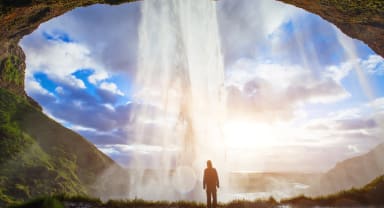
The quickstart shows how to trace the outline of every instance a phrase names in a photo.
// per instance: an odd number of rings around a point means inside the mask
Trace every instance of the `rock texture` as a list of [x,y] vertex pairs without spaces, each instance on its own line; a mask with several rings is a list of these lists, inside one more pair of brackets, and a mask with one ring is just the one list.
[[25,70],[25,55],[23,51],[16,41],[10,40],[12,41],[7,41],[1,42],[0,47],[0,88],[4,88],[9,90],[17,94],[24,94],[24,76]]
[[[2,0],[0,3],[0,23],[1,27],[0,34],[0,73],[0,87],[8,89],[18,94],[25,95],[24,90],[24,74],[25,66],[24,62],[25,56],[18,44],[19,40],[25,35],[30,33],[37,28],[40,24],[75,8],[99,3],[110,4],[118,4],[126,2],[137,1],[135,0],[33,0]],[[360,39],[370,46],[377,53],[384,57],[384,1],[380,0],[310,0],[278,0],[286,3],[291,4],[304,9],[308,11],[319,15],[334,24],[350,37]],[[3,70],[12,63],[14,67],[8,67],[8,71]],[[16,75],[22,76],[19,81],[15,77]],[[9,74],[14,77],[10,80]]]
[[125,195],[129,185],[128,173],[111,159],[80,135],[66,128],[49,118],[40,110],[30,105],[30,101],[24,97],[0,88],[0,207],[6,207],[11,204],[44,195],[60,194],[77,195],[87,194],[96,197],[121,197]]

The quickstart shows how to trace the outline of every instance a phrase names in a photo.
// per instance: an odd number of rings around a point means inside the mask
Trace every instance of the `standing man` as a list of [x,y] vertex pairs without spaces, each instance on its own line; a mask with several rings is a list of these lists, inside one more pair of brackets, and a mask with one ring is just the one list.
[[[211,208],[216,208],[217,202],[217,192],[216,187],[219,188],[219,180],[218,175],[216,169],[212,167],[212,163],[209,159],[207,162],[207,167],[204,171],[203,183],[203,187],[206,191],[207,197],[207,208]],[[211,202],[211,196],[213,199],[213,207],[212,207]]]

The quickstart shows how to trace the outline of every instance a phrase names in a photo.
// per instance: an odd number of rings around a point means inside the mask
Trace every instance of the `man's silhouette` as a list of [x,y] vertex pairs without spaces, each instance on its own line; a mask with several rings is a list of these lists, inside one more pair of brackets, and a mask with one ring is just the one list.
[[[219,188],[219,180],[218,175],[216,169],[212,167],[212,163],[209,159],[207,162],[207,167],[204,171],[203,183],[203,187],[206,191],[207,197],[207,208],[212,208],[216,208],[217,202],[217,192],[216,187]],[[213,207],[212,207],[211,200],[211,196],[213,199]]]

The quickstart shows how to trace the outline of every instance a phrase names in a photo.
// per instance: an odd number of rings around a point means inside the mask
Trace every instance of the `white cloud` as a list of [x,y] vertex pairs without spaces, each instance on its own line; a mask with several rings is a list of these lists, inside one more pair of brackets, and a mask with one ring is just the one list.
[[328,66],[326,67],[326,71],[324,75],[325,76],[333,79],[339,82],[348,75],[353,68],[358,62],[358,60],[352,60],[354,61],[350,61],[344,62],[337,66],[336,65]]
[[71,125],[70,128],[76,131],[87,131],[96,132],[97,130],[93,128],[86,127],[79,125]]
[[[74,87],[81,88],[86,88],[82,80],[78,79],[71,74],[79,69],[90,68],[94,69],[97,71],[103,71],[103,68],[92,57],[92,55],[88,48],[79,43],[48,40],[42,41],[42,46],[34,47],[30,39],[27,38],[21,42],[23,49],[27,55],[26,60],[27,69],[26,72],[27,77],[32,77],[37,72],[42,72],[46,74],[51,78],[57,81],[62,82]],[[36,36],[40,34],[32,34]],[[26,81],[32,80],[30,78]]]
[[89,67],[93,65],[93,64],[89,58],[90,53],[88,49],[80,44],[74,43],[68,43],[60,41],[52,41],[46,40],[44,45],[38,48],[32,48],[28,47],[28,44],[21,44],[28,55],[27,59],[27,63],[31,71],[41,71],[39,70],[47,71],[49,70],[55,72],[55,74],[63,76],[70,74],[67,72],[74,72],[80,66],[85,67]]
[[[330,103],[342,100],[350,96],[341,84],[339,80],[333,78],[332,74],[336,72],[326,69],[322,72],[315,72],[297,65],[283,65],[275,63],[261,62],[257,60],[247,59],[240,59],[229,67],[226,80],[228,84],[228,98],[231,108],[240,110],[242,114],[244,109],[249,115],[253,113],[258,117],[269,120],[280,119],[292,119],[298,107],[308,103]],[[338,79],[341,79],[340,74]]]
[[[249,12],[254,15],[251,18],[254,20],[260,19],[263,24],[259,31],[264,32],[265,37],[271,34],[277,30],[283,23],[287,22],[290,18],[296,14],[297,14],[298,10],[293,8],[292,6],[289,6],[283,3],[266,0],[265,0],[258,1],[259,5],[258,6],[259,12]],[[250,7],[246,6],[249,9],[254,10],[255,8]],[[260,17],[261,17],[263,18],[261,20]],[[255,22],[257,21],[253,21],[251,22]],[[248,5],[250,4],[245,4]]]
[[331,72],[328,76],[332,77],[336,80],[340,80],[339,81],[349,74],[350,71],[356,68],[359,68],[366,72],[371,74],[382,75],[384,72],[384,59],[381,57],[377,55],[371,55],[366,59],[359,59],[361,58],[350,59],[347,61],[342,63],[338,66],[328,66],[327,69],[330,73]]
[[82,80],[78,79],[74,76],[72,75],[66,76],[66,80],[65,78],[66,83],[72,86],[79,88],[84,89],[86,88],[84,82]]
[[116,148],[110,147],[98,147],[99,150],[108,155],[110,155],[119,154],[120,152],[115,149]]
[[252,1],[238,0],[234,1],[230,0],[222,0],[218,2],[218,14],[219,24],[222,36],[222,40],[225,54],[225,57],[230,59],[240,57],[244,55],[255,55],[255,46],[267,40],[270,35],[277,31],[280,26],[288,21],[300,11],[289,5],[275,1],[265,0]]
[[[26,62],[27,66],[26,75],[26,88],[28,92],[36,94],[33,96],[43,95],[49,93],[47,89],[43,89],[37,82],[34,77],[36,73],[42,73],[46,75],[50,81],[58,85],[55,90],[57,94],[63,95],[64,92],[74,96],[80,96],[79,99],[89,99],[90,94],[86,95],[86,82],[74,75],[78,70],[87,69],[92,70],[92,73],[86,77],[80,78],[87,78],[89,82],[102,91],[97,91],[102,98],[114,103],[116,96],[123,96],[125,95],[119,88],[116,83],[107,80],[113,76],[97,59],[93,49],[82,43],[76,42],[66,42],[59,39],[52,40],[44,38],[44,32],[41,28],[34,33],[26,37],[22,40],[21,44],[26,54]],[[50,94],[54,97],[54,91]],[[84,92],[84,96],[79,95]],[[41,80],[42,83],[47,80]],[[103,93],[103,91],[111,93]],[[80,93],[81,89],[84,91]],[[40,101],[45,101],[40,99]]]
[[[365,143],[376,144],[380,142],[378,139],[380,139],[380,129],[381,131],[380,123],[377,118],[379,114],[377,112],[372,114],[372,108],[367,104],[362,104],[355,107],[339,110],[334,111],[324,115],[319,115],[318,117],[310,119],[304,124],[305,128],[312,130],[325,132],[327,136],[331,135],[335,136],[336,135],[339,137],[340,141],[347,141],[353,139],[351,136],[353,134],[360,137],[360,144]],[[376,139],[370,140],[363,139],[365,138],[371,138],[376,136]]]
[[57,92],[59,94],[63,94],[64,92],[64,91],[63,87],[59,87],[61,86],[55,88],[55,92]]
[[[343,78],[349,73],[345,72],[342,74],[337,74],[341,72],[332,68],[317,73],[298,65],[283,65],[275,63],[270,63],[260,62],[256,60],[248,59],[240,59],[230,67],[227,79],[229,85],[233,84],[237,86],[243,86],[248,82],[256,78],[264,80],[270,84],[273,91],[280,93],[287,93],[287,90],[293,89],[296,87],[303,87],[308,90],[312,90],[313,96],[303,94],[305,100],[316,102],[332,102],[350,96],[339,82]],[[324,88],[328,86],[337,87],[337,90],[329,88],[328,90]]]
[[366,107],[372,109],[372,110],[374,114],[373,116],[376,122],[381,126],[382,134],[384,133],[384,97],[382,97],[374,100],[367,104]]
[[378,98],[374,100],[369,103],[368,102],[368,106],[369,106],[376,110],[376,111],[383,112],[384,112],[384,97],[379,97],[381,98]]
[[111,104],[107,103],[102,106],[104,106],[111,111],[115,111],[116,110],[114,106]]
[[93,84],[95,85],[103,80],[107,79],[109,76],[109,74],[105,71],[95,71],[93,74],[88,77],[88,81]]
[[112,93],[122,96],[124,96],[124,93],[120,91],[115,83],[107,82],[102,82],[100,85],[100,89],[101,89],[112,92]]
[[78,8],[39,26],[39,31],[45,31],[50,34],[54,34],[58,31],[60,33],[69,34],[70,38],[80,43],[87,48],[91,52],[93,58],[104,65],[108,72],[131,72],[135,70],[136,61],[137,39],[137,29],[141,15],[140,10],[140,2],[130,2],[132,3],[116,6],[104,5],[100,4],[82,8]]
[[25,84],[25,88],[28,94],[37,94],[51,96],[49,97],[54,97],[54,95],[50,92],[42,87],[39,82],[38,82],[34,79],[29,78],[27,77]]
[[[299,65],[285,65],[273,63],[271,60],[263,61],[259,59],[240,59],[228,68],[227,77],[228,85],[237,88],[240,95],[234,96],[229,92],[229,102],[241,99],[252,106],[245,112],[240,112],[242,117],[252,114],[256,115],[253,120],[270,123],[275,126],[277,122],[286,122],[298,120],[295,127],[291,126],[292,133],[282,133],[284,140],[279,144],[285,147],[292,145],[313,149],[313,148],[326,149],[333,152],[334,156],[328,157],[322,152],[317,153],[311,158],[319,164],[323,164],[323,167],[307,167],[314,169],[319,168],[323,171],[333,166],[337,162],[370,150],[382,141],[382,128],[384,117],[383,112],[382,120],[378,119],[380,110],[384,112],[384,99],[378,99],[368,104],[361,103],[355,104],[344,104],[349,107],[343,108],[329,107],[329,110],[317,115],[311,115],[309,111],[301,112],[308,115],[301,119],[294,112],[306,109],[306,103],[321,103],[319,110],[327,109],[328,104],[346,99],[353,95],[344,88],[343,82],[357,65],[366,71],[376,66],[379,59],[370,55],[366,60],[354,59],[331,66],[324,66],[322,71],[308,69]],[[295,158],[299,155],[312,155],[305,150],[295,147],[289,147],[292,152],[276,152],[279,145],[269,149],[268,157],[272,154],[284,155],[284,157]],[[281,118],[277,121],[269,122],[272,117]],[[250,151],[255,151],[254,145],[249,145]],[[249,153],[258,158],[255,153]],[[249,102],[250,98],[255,100]],[[243,104],[240,108],[245,108]]]
[[[376,55],[372,55],[364,59],[353,59],[343,62],[338,65],[325,66],[322,71],[314,71],[299,65],[283,65],[266,60],[243,58],[238,60],[228,67],[226,79],[227,85],[232,87],[229,90],[229,98],[230,102],[237,102],[238,106],[244,107],[244,105],[233,100],[242,100],[254,109],[247,113],[255,112],[259,115],[267,113],[271,117],[278,116],[291,119],[294,113],[299,107],[308,103],[321,103],[325,104],[340,101],[351,96],[351,93],[346,90],[341,81],[346,78],[355,67],[359,67],[368,73],[375,69],[377,74],[383,62],[382,58]],[[370,104],[374,109],[382,109],[380,99]],[[357,117],[361,115],[349,114],[352,112],[346,112],[348,116],[353,116]],[[343,112],[338,112],[340,118]]]
[[381,56],[377,55],[371,55],[367,58],[369,59],[364,60],[361,62],[362,68],[372,74],[383,75],[384,75],[384,60]]

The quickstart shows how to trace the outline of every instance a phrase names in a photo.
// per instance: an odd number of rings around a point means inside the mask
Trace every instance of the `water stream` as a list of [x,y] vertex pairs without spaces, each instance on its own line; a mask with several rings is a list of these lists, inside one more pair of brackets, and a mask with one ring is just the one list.
[[[193,199],[201,198],[201,190],[194,192],[201,184],[201,173],[204,169],[206,160],[211,159],[219,170],[225,170],[225,148],[221,128],[225,113],[224,73],[216,13],[215,2],[203,0],[171,0],[169,1],[143,1],[142,8],[142,17],[139,29],[138,72],[136,82],[137,87],[135,97],[136,102],[140,103],[135,111],[133,126],[135,132],[133,140],[134,145],[145,147],[155,146],[159,149],[156,158],[147,158],[144,152],[136,152],[133,157],[132,167],[134,171],[130,179],[130,198],[136,197],[153,200],[159,200],[182,199],[186,197]],[[146,164],[152,162],[157,164],[151,164],[152,169],[148,170]],[[151,128],[155,122],[161,128]]]

